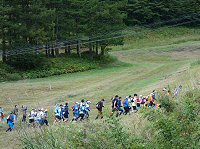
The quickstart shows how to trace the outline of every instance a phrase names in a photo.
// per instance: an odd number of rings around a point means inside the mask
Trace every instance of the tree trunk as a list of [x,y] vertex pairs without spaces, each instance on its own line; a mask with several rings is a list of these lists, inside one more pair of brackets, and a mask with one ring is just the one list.
[[50,54],[51,50],[50,52],[51,48],[49,44],[47,48],[48,48],[48,57],[50,57],[51,53]]
[[101,56],[104,56],[105,54],[105,46],[101,46]]
[[70,43],[68,43],[67,48],[67,54],[70,55],[71,55],[71,48]]
[[59,55],[59,48],[57,43],[56,43],[54,48],[55,50],[55,56],[58,57]]
[[98,56],[98,41],[96,41],[96,51],[95,52],[97,58]]
[[81,55],[80,54],[80,42],[81,41],[77,40],[77,54],[80,58]]
[[65,43],[65,53],[67,56],[68,50],[68,43]]
[[45,49],[45,53],[46,57],[49,57],[48,46],[46,43]]
[[59,55],[59,48],[57,46],[55,49],[56,57],[60,56]]
[[2,27],[2,58],[3,62],[6,62],[6,45],[5,32],[4,27]]
[[93,52],[95,49],[95,44],[93,42],[92,47]]
[[51,51],[51,56],[54,57],[55,55],[54,50],[54,46],[52,44]]
[[90,37],[89,40],[89,53],[91,60],[93,58],[92,53],[92,45]]

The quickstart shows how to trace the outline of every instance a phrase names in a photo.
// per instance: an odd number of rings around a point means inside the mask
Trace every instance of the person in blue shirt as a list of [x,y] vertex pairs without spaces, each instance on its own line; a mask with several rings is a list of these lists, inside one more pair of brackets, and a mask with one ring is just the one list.
[[57,103],[54,107],[54,113],[57,113],[57,111],[59,108],[59,107]]
[[78,120],[80,117],[80,121],[82,121],[84,119],[85,111],[86,113],[85,108],[85,104],[84,103],[80,106],[79,111],[79,117],[75,120]]
[[63,118],[64,122],[67,122],[69,117],[68,115],[69,115],[68,103],[67,101],[63,107]]
[[55,115],[55,124],[57,122],[61,122],[62,118],[62,103],[58,109],[57,107],[57,111],[54,112],[56,112]]
[[123,105],[125,112],[124,114],[127,115],[128,114],[130,109],[128,97],[126,97],[124,101]]
[[11,112],[7,119],[7,123],[9,127],[6,131],[6,132],[11,131],[14,129],[14,122],[15,114],[14,116],[13,112]]
[[79,116],[79,103],[77,101],[72,107],[73,114],[73,118],[72,121],[77,120],[77,119]]
[[85,110],[85,117],[88,118],[89,118],[90,105],[91,102],[90,101],[86,101]]
[[121,108],[122,106],[122,100],[121,102],[122,97],[118,97],[120,98],[118,99],[116,108],[117,110],[117,114],[116,115],[117,117],[123,113],[123,109]]
[[112,111],[110,116],[114,116],[112,115],[119,110],[117,110],[118,99],[119,101],[119,96],[117,95],[113,98],[112,99]]

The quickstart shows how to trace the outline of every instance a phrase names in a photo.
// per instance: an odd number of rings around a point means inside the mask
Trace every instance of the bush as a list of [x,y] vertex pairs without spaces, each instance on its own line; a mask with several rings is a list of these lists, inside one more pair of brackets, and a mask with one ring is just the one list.
[[41,67],[44,67],[45,65],[49,65],[49,64],[46,59],[44,55],[40,54],[30,53],[26,53],[28,54],[23,54],[15,56],[10,56],[8,57],[6,62],[7,64],[20,70],[29,70]]
[[22,78],[18,73],[14,73],[12,74],[7,74],[7,78],[6,79],[10,81],[16,81],[22,79]]
[[172,98],[168,96],[163,96],[165,97],[160,97],[159,100],[160,103],[163,108],[168,112],[173,112],[174,108],[175,108],[175,104]]
[[28,135],[20,137],[24,148],[30,148],[28,149],[35,148],[33,149],[46,148],[58,148],[62,149],[67,148],[83,148],[92,149],[121,148],[125,149],[134,148],[142,148],[142,145],[141,145],[139,140],[135,139],[134,136],[130,136],[127,132],[122,126],[119,122],[119,120],[115,118],[112,119],[108,119],[103,123],[99,121],[95,121],[91,122],[90,121],[78,123],[71,123],[66,126],[66,125],[53,126],[49,128],[43,130],[39,130],[27,136]]
[[42,55],[31,54],[27,54],[25,55],[20,55],[16,57],[11,55],[8,59],[7,64],[1,63],[0,64],[0,81],[7,81],[12,80],[27,79],[42,78],[51,76],[55,75],[59,75],[69,73],[81,72],[101,67],[112,63],[116,61],[117,60],[109,56],[105,56],[104,58],[100,57],[96,58],[91,61],[87,56],[81,58],[76,55],[72,54],[71,56],[61,55],[60,57],[54,58],[47,58]]
[[154,118],[153,122],[152,120],[153,124],[152,132],[154,132],[155,136],[152,143],[149,144],[150,149],[155,147],[159,148],[199,148],[200,146],[199,139],[200,139],[199,135],[200,125],[199,127],[200,119],[199,114],[200,110],[199,101],[199,96],[200,96],[199,92],[193,91],[191,91],[188,93],[182,98],[180,103],[175,104],[171,103],[173,106],[169,106],[169,102],[168,98],[167,101],[163,102],[168,112],[161,112],[155,111],[154,116],[157,118]]

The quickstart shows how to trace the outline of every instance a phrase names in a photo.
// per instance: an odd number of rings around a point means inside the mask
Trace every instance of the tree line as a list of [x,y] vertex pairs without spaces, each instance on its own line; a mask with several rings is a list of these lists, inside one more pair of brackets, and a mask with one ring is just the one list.
[[[13,49],[31,46],[44,45],[49,49],[49,45],[56,47],[56,42],[65,41],[64,45],[66,46],[65,51],[66,54],[70,54],[70,43],[76,44],[77,54],[80,54],[80,49],[79,40],[73,40],[76,39],[83,38],[88,41],[97,40],[103,37],[109,37],[109,32],[118,31],[128,26],[132,26],[153,23],[158,21],[171,19],[190,14],[200,12],[200,0],[42,0],[2,0],[0,3],[0,48],[2,52],[2,58],[5,62],[7,58],[5,52]],[[97,56],[99,47],[101,47],[101,55],[104,55],[104,51],[107,46],[113,44],[121,44],[124,39],[106,40],[95,42],[89,42],[85,45],[89,50],[89,52],[95,51]],[[55,48],[50,47],[51,51],[46,51],[46,56],[58,53]],[[67,44],[66,41],[70,41]]]

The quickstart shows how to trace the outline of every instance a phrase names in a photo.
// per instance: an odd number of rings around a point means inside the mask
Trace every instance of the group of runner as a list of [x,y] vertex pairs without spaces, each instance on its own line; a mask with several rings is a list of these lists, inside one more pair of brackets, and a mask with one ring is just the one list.
[[[146,96],[135,94],[127,96],[123,99],[123,98],[116,95],[117,96],[111,98],[111,103],[112,111],[110,115],[112,117],[115,113],[117,117],[123,114],[126,115],[131,113],[131,112],[135,113],[141,109],[141,108],[145,108],[149,107],[154,109],[161,108],[161,106],[157,101],[157,93],[154,89],[148,96]],[[33,108],[30,112],[28,116],[29,116],[29,121],[28,125],[30,128],[31,124],[33,128],[40,127],[44,125],[48,126],[49,125],[48,118],[48,110],[43,108],[39,109],[35,109]],[[81,121],[89,118],[90,107],[91,101],[82,99],[80,102],[75,102],[71,108],[73,115],[72,121]],[[68,102],[64,103],[66,104],[56,104],[54,108],[54,124],[60,123],[63,122],[68,122],[69,116],[69,111]],[[4,124],[7,119],[8,129],[5,131],[12,131],[14,128],[14,124],[18,119],[18,114],[19,110],[17,105],[15,105],[13,110],[10,113],[7,118],[5,117],[4,110],[1,106],[0,109],[0,118],[1,122],[0,125],[4,125]],[[177,98],[178,98],[180,93],[182,89],[182,86],[175,88],[173,96],[169,88],[166,88],[166,87],[162,89],[162,96],[171,96]],[[102,120],[103,116],[104,99],[102,99],[96,104],[96,108],[98,112],[96,119],[100,118]],[[27,116],[27,106],[23,105],[22,106],[21,110],[22,112],[22,122],[26,122]]]
[[41,127],[45,124],[47,127],[48,125],[48,110],[46,109],[44,110],[43,108],[39,109],[35,109],[33,108],[30,113],[29,116],[29,123],[28,125],[30,128],[31,124],[33,128],[35,128],[39,126],[40,127]]
[[[90,104],[91,103],[88,99],[85,103],[85,101],[83,98],[80,103],[78,102],[74,103],[74,104],[71,108],[73,112],[73,117],[72,121],[78,121],[80,119],[81,122],[83,119],[87,119],[89,118]],[[55,119],[54,123],[63,122],[61,121],[67,122],[69,117],[69,113],[68,102],[66,102],[65,105],[60,104],[60,107],[57,103],[55,106],[54,111],[55,115]]]
[[142,108],[150,107],[154,109],[156,108],[160,108],[162,106],[155,102],[156,100],[156,93],[154,90],[151,94],[145,97],[146,96],[141,95],[137,96],[139,95],[135,94],[132,96],[131,95],[127,96],[123,99],[117,95],[111,99],[112,101],[112,111],[110,116],[113,116],[114,113],[116,113],[116,117],[120,116],[122,114],[126,115],[131,112],[133,112],[135,113]]
[[[29,119],[28,126],[29,127],[32,125],[34,128],[43,126],[45,123],[48,127],[48,110],[46,109],[40,108],[42,109],[32,109],[28,115]],[[5,121],[7,121],[8,126],[8,130],[7,128],[6,132],[11,131],[14,129],[14,125],[17,120],[18,122],[18,114],[19,112],[18,105],[15,105],[14,108],[7,117],[5,117],[4,110],[1,106],[0,109],[0,115],[1,125],[4,125]],[[27,106],[23,105],[22,106],[22,110],[21,108],[22,114],[22,122],[25,123],[27,122]]]

